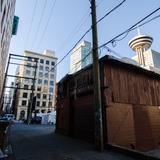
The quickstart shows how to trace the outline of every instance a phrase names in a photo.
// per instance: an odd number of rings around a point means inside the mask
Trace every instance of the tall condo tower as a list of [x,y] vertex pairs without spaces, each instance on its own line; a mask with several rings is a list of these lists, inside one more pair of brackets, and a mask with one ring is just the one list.
[[145,66],[144,52],[150,48],[153,41],[153,38],[149,36],[143,35],[142,36],[139,32],[138,36],[135,37],[129,41],[129,45],[131,49],[132,48],[138,55],[138,63],[143,66]]

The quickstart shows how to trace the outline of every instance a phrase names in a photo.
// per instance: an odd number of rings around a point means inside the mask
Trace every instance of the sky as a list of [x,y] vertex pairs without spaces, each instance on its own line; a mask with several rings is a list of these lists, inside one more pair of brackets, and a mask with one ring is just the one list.
[[[22,55],[24,52],[24,50],[28,50],[40,53],[47,49],[55,51],[57,57],[59,61],[74,45],[81,37],[91,25],[90,6],[89,0],[21,0],[17,0],[16,3],[15,15],[19,17],[19,23],[17,35],[12,37],[10,48],[10,53],[14,54],[18,54]],[[143,18],[154,10],[160,7],[160,0],[126,0],[126,2],[117,9],[98,24],[98,44],[100,45],[106,42],[125,30]],[[154,40],[151,48],[159,52],[160,52],[160,18],[159,18],[141,27],[140,30],[141,34],[149,35],[153,37]],[[127,57],[130,58],[136,54],[129,48],[128,43],[130,39],[137,35],[137,30],[131,32],[122,40],[113,45],[112,44],[106,45],[115,51],[123,57]],[[123,0],[97,0],[97,20],[103,16]],[[58,81],[69,72],[70,54],[64,61],[57,66],[57,81]],[[86,40],[91,42],[92,38],[91,32],[85,36],[83,40]],[[109,54],[114,54],[109,52],[103,48],[102,55]],[[10,67],[9,72],[13,74],[15,73],[15,68]],[[160,10],[155,14],[151,18],[157,15],[160,15]]]

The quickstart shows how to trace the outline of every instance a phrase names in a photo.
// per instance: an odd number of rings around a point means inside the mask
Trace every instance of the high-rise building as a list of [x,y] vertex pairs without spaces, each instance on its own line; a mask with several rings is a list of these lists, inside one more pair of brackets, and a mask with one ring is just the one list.
[[[35,53],[36,52],[26,51],[24,52],[24,56],[30,57],[34,57],[39,59],[38,61],[38,65],[36,74],[36,78],[34,96],[36,97],[35,110],[37,112],[42,113],[46,113],[49,111],[53,111],[55,106],[55,94],[56,74],[56,68],[57,58],[55,57],[55,53],[52,51],[46,50],[43,54]],[[16,118],[19,119],[26,119],[27,117],[28,108],[29,102],[31,95],[31,90],[28,90],[18,89],[18,93],[15,94],[19,97],[16,103],[17,106],[15,110],[17,111]],[[35,68],[30,67],[28,66],[33,66],[35,62],[32,62],[32,60],[30,61],[23,61],[21,66],[20,66],[16,72],[17,76],[24,77],[28,77],[33,78],[34,76]],[[33,84],[31,79],[18,78],[16,82],[17,83],[19,88],[27,88],[31,89],[31,88]]]
[[[144,54],[144,58],[145,66],[149,68],[159,68],[160,70],[160,53],[157,52],[151,49],[148,50],[143,53]],[[138,62],[138,56],[137,55],[133,57],[131,58]]]
[[[4,73],[6,65],[6,63],[8,55],[9,47],[13,29],[13,21],[15,9],[15,6],[16,0],[0,0],[0,96],[2,93],[2,89],[4,78]],[[16,29],[15,27],[14,29]]]
[[92,54],[90,54],[91,50],[91,43],[86,41],[84,41],[82,42],[74,48],[74,49],[70,57],[70,73],[73,73],[78,71],[79,70],[92,63]]

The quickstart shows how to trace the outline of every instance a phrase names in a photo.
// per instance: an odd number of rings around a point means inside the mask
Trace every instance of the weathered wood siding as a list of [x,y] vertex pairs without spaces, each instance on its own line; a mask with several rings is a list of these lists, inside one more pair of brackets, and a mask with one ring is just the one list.
[[104,86],[109,86],[103,91],[104,105],[106,109],[106,122],[107,132],[105,133],[108,137],[108,143],[120,145],[145,151],[155,148],[157,148],[160,143],[160,111],[159,107],[160,103],[160,81],[158,78],[148,74],[144,72],[138,71],[133,68],[129,68],[125,65],[122,65],[114,63],[106,62],[104,69]]
[[[145,151],[156,148],[160,145],[160,108],[159,110],[160,102],[160,76],[151,72],[146,71],[140,68],[111,59],[104,58],[101,62],[100,72],[101,74],[101,88],[103,109],[103,117],[104,139],[105,143],[109,143]],[[56,128],[62,133],[66,134],[89,141],[94,141],[94,118],[93,95],[93,79],[91,66],[73,75],[65,77],[58,85],[57,108],[57,124]]]

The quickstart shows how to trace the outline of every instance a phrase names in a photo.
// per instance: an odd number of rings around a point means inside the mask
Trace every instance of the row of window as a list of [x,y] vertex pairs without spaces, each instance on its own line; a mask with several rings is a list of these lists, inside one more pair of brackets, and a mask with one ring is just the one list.
[[[25,75],[29,76],[34,76],[35,72],[36,71],[33,71],[26,69]],[[43,72],[40,72],[39,71],[38,76],[43,77],[44,72],[43,74]],[[49,67],[45,67],[45,70],[48,71],[49,71]],[[51,77],[52,78],[54,78],[54,74],[50,74]],[[44,74],[47,76],[47,79],[49,74],[47,73]],[[51,70],[51,72],[54,72],[54,70]],[[32,71],[32,75],[31,74]]]
[[50,65],[50,63],[53,67],[55,64],[55,62],[47,60],[41,59],[40,58],[40,63],[42,64],[46,63],[44,64]]
[[[47,99],[52,100],[52,97],[49,93],[48,97],[47,94],[43,94],[37,93],[37,96],[35,96],[39,99],[44,98],[42,99],[46,99],[49,98]],[[29,93],[24,92],[23,94],[23,98],[28,98]],[[30,95],[31,97],[31,94]]]
[[[37,101],[36,104],[37,107],[42,107],[40,106],[44,107],[49,106],[47,107],[52,107],[52,102],[49,102],[47,106],[47,102],[45,101],[44,100],[41,104],[40,101]],[[26,100],[22,100],[22,106],[26,106],[27,105],[27,101]]]
[[[49,77],[49,74],[47,73],[44,74],[43,72],[39,72],[38,75],[40,77],[46,76],[44,77],[47,78]],[[50,74],[50,78],[53,79],[54,79],[54,74]]]
[[[43,92],[48,92],[48,87],[43,86]],[[41,86],[37,86],[37,91],[42,91],[42,87]],[[53,93],[53,87],[50,87],[49,90],[50,93]],[[29,89],[29,85],[24,85],[24,89]],[[30,88],[31,89],[34,87],[31,85]],[[52,83],[51,82],[51,84],[52,84]]]
[[[48,85],[53,86],[54,86],[54,81],[52,81],[44,80],[43,84],[46,85],[50,84]],[[42,79],[38,79],[38,84],[42,84]]]

